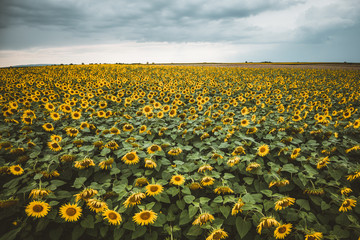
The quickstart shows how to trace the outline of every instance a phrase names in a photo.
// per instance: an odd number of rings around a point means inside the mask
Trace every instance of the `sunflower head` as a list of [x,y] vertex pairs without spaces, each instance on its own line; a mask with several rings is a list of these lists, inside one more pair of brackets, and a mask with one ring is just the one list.
[[50,209],[50,205],[48,203],[41,201],[31,201],[27,206],[25,210],[26,214],[29,216],[37,218],[45,217],[48,213]]
[[122,161],[126,164],[130,165],[137,164],[139,162],[139,158],[137,154],[135,153],[137,152],[131,152],[129,153],[128,153],[124,156],[122,157]]
[[121,216],[118,212],[111,210],[107,209],[109,210],[104,211],[103,213],[104,219],[107,219],[110,224],[113,225],[120,225],[120,224],[122,220]]
[[136,224],[141,225],[147,225],[152,224],[156,221],[157,217],[157,215],[154,211],[150,210],[142,210],[141,212],[137,213],[133,216],[133,220]]
[[157,184],[149,184],[145,187],[146,189],[146,193],[148,196],[152,196],[160,194],[163,190],[163,187],[161,185]]
[[62,205],[59,210],[60,215],[64,220],[68,222],[72,222],[77,221],[80,217],[82,213],[82,208],[76,204],[72,204],[68,203],[69,204]]
[[185,180],[184,176],[180,175],[176,175],[172,176],[172,177],[170,181],[171,184],[179,186],[183,184],[185,181]]

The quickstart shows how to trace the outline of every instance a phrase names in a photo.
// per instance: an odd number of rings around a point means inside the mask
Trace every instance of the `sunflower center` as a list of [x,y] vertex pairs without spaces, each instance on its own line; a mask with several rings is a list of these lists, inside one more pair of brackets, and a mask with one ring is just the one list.
[[309,236],[308,239],[309,240],[316,240],[317,238],[313,236]]
[[151,216],[149,212],[143,212],[145,213],[141,213],[140,218],[143,220],[148,220]]
[[112,220],[116,220],[117,219],[117,215],[115,213],[111,212],[108,214],[108,218]]
[[58,148],[60,146],[56,143],[53,143],[52,146],[54,148]]
[[285,207],[289,206],[290,203],[287,201],[284,202],[280,204],[279,205],[283,207]]
[[76,213],[77,212],[75,208],[69,207],[71,208],[66,209],[66,214],[69,216],[74,216]]
[[127,159],[131,161],[135,159],[135,155],[133,153],[129,153],[127,156]]
[[158,146],[151,146],[150,150],[151,148],[151,151],[157,151],[158,150]]
[[130,125],[125,126],[126,129],[132,129],[132,126]]
[[350,205],[350,201],[346,200],[342,205],[344,206],[342,207],[349,207]]
[[175,181],[180,181],[181,179],[181,178],[177,176],[177,177],[174,178]]
[[51,128],[52,127],[51,124],[46,124],[47,129],[48,128]]
[[43,209],[43,206],[39,205],[35,205],[33,208],[33,211],[38,213],[43,211],[44,207]]
[[280,227],[278,230],[278,232],[282,234],[286,232],[286,227]]
[[222,235],[221,233],[217,232],[213,235],[213,238],[214,240],[221,239]]
[[260,147],[260,152],[262,152],[262,153],[266,151],[266,150],[263,146],[261,149]]
[[15,171],[19,171],[22,170],[18,167],[15,167],[14,169]]
[[158,186],[151,186],[150,189],[151,192],[155,192],[158,191]]

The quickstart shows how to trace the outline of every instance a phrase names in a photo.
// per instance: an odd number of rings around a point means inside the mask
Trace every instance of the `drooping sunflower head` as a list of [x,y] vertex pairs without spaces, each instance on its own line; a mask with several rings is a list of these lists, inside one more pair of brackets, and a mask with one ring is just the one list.
[[214,184],[215,179],[211,177],[207,176],[206,176],[202,178],[201,183],[202,186],[209,186]]
[[123,131],[130,132],[135,128],[130,124],[125,124],[123,127]]
[[258,233],[261,234],[262,229],[267,228],[269,228],[274,226],[278,226],[281,224],[273,217],[264,217],[260,219],[260,223],[258,224],[257,229]]
[[66,204],[61,206],[59,210],[60,215],[64,220],[68,222],[72,222],[77,221],[80,217],[82,213],[82,208],[76,204],[72,204],[68,203]]
[[38,199],[38,198],[40,199],[49,195],[52,191],[47,189],[41,188],[39,189],[34,189],[30,192],[29,197],[29,198],[32,197],[34,199]]
[[114,163],[114,159],[113,158],[109,158],[105,160],[104,160],[99,163],[99,167],[102,169],[108,170],[106,169],[108,168],[112,168],[112,164]]
[[157,165],[155,161],[149,158],[145,158],[145,167],[148,168],[156,168]]
[[135,186],[139,186],[141,187],[145,185],[149,184],[149,183],[146,177],[139,177],[141,178],[137,178],[135,181]]
[[206,212],[204,213],[200,213],[202,214],[198,215],[194,222],[193,221],[192,225],[202,225],[208,223],[206,222],[211,222],[215,219],[213,215]]
[[91,199],[93,198],[89,199],[88,198],[87,204],[91,211],[95,211],[97,213],[102,212],[108,209],[108,208],[107,204],[103,201],[96,199]]
[[218,240],[227,238],[228,236],[227,232],[226,232],[222,229],[214,229],[206,239],[207,240]]
[[130,206],[130,207],[140,204],[142,199],[143,199],[147,196],[145,194],[140,192],[141,193],[134,193],[126,199],[124,203],[123,204],[126,208]]
[[50,209],[50,205],[48,203],[41,201],[31,201],[27,206],[25,210],[26,214],[29,216],[37,218],[44,217],[47,215]]
[[217,194],[221,194],[234,193],[234,192],[230,187],[226,186],[219,186],[221,187],[218,187],[213,191]]

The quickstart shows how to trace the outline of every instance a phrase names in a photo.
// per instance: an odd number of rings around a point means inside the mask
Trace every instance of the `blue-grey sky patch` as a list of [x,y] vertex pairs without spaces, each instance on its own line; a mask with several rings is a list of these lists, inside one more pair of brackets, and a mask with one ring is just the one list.
[[[192,60],[237,62],[246,61],[351,61],[360,62],[360,2],[356,0],[233,0],[214,1],[186,0],[179,1],[157,0],[148,1],[142,0],[105,0],[101,1],[83,0],[0,0],[0,66],[31,63],[42,63],[46,60],[51,60],[55,63],[70,59],[73,52],[74,59],[82,60],[75,49],[84,47],[90,52],[83,52],[82,62],[97,62],[104,59],[101,49],[114,47],[114,49],[126,49],[126,43],[132,52],[131,56],[115,51],[111,53],[111,59],[119,59],[115,62],[130,62],[130,58],[136,62],[144,62],[149,60],[165,62],[167,58],[179,63]],[[201,60],[197,55],[191,58],[191,52],[203,52],[205,47],[212,47],[209,52],[214,53],[213,57],[207,54]],[[46,56],[46,50],[59,57],[42,59],[34,54],[38,51],[42,52],[42,57]],[[174,55],[179,47],[190,55],[176,59]],[[147,48],[147,57],[142,56],[140,49]],[[153,53],[154,43],[157,50],[164,53]],[[221,52],[224,48],[233,50],[231,54],[227,51]],[[71,56],[63,56],[62,48]],[[99,52],[96,58],[96,48]],[[25,52],[27,57],[21,57]]]

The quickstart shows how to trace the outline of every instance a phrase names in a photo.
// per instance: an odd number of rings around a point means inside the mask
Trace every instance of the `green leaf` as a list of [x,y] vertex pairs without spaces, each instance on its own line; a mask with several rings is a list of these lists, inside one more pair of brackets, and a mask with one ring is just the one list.
[[130,218],[129,221],[124,224],[123,227],[123,228],[131,231],[135,231],[135,225],[134,223]]
[[220,210],[224,217],[227,218],[229,216],[231,209],[229,206],[220,206],[219,210]]
[[255,178],[248,177],[244,177],[243,180],[244,180],[246,184],[251,185],[253,183],[254,179]]
[[8,232],[2,236],[1,236],[0,240],[14,240],[19,232],[22,230],[22,227],[21,227],[14,229]]
[[223,203],[223,199],[222,196],[216,196],[218,197],[214,198],[213,202],[216,203]]
[[182,226],[180,225],[184,225],[190,222],[192,219],[190,218],[187,210],[183,210],[180,215],[179,225]]
[[199,199],[201,204],[206,204],[212,199],[204,197],[200,197]]
[[230,179],[236,177],[234,175],[229,173],[225,173],[223,177],[225,179]]
[[175,187],[171,187],[165,191],[173,197],[177,195],[179,193],[179,189]]
[[114,175],[120,173],[121,172],[120,169],[116,168],[118,167],[113,167],[112,169],[111,167],[110,174],[110,175]]
[[192,236],[197,236],[201,235],[203,231],[200,226],[194,225],[196,226],[191,226],[188,232],[187,231],[187,235]]
[[136,232],[135,230],[132,234],[132,239],[135,239],[142,236],[146,233],[146,227],[144,226],[138,226],[136,230]]
[[100,154],[101,156],[105,156],[112,151],[110,150],[112,149],[107,148],[103,148]]
[[302,199],[297,199],[296,202],[300,207],[308,211],[310,211],[310,206],[308,200]]
[[120,240],[124,233],[125,233],[125,229],[121,228],[115,228],[114,231],[113,235],[114,239],[115,240]]
[[322,201],[321,204],[321,210],[323,211],[329,209],[331,206],[324,201]]
[[61,186],[66,184],[66,182],[61,180],[51,180],[51,185],[55,185],[57,187]]
[[237,231],[240,236],[241,239],[244,238],[251,228],[252,225],[251,222],[248,222],[243,219],[243,218],[238,216],[236,219],[236,227]]
[[297,173],[298,171],[298,167],[297,167],[292,164],[286,164],[282,167],[281,171],[285,171],[291,173]]
[[153,208],[153,207],[156,203],[157,202],[153,202],[146,204],[146,209],[149,210]]
[[100,235],[102,238],[106,238],[105,237],[108,231],[109,227],[110,226],[104,225],[100,227]]
[[184,198],[184,200],[187,204],[191,204],[195,198],[195,197],[191,195],[186,195],[188,196],[184,196],[183,200]]
[[184,200],[178,200],[177,199],[176,204],[179,208],[179,209],[183,210],[185,208],[185,204]]
[[189,211],[189,217],[191,218],[197,213],[198,209],[199,208],[192,205],[189,205],[189,209],[188,207]]
[[90,229],[94,228],[94,219],[92,215],[87,215],[81,222],[81,226],[84,228],[90,228]]
[[73,187],[77,188],[81,188],[83,184],[87,179],[86,177],[79,177],[77,178],[76,178],[74,182]]
[[49,233],[49,235],[50,239],[55,240],[61,239],[60,238],[62,234],[63,230],[64,229],[60,226],[57,226],[59,227],[53,228],[51,229]]

